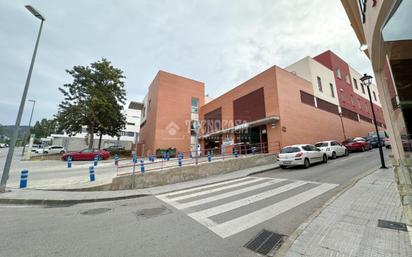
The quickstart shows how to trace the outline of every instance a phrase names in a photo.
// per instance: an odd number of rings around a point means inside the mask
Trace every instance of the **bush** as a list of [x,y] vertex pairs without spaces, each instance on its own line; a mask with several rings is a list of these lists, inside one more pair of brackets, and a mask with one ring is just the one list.
[[158,149],[156,150],[156,154],[157,158],[162,158],[164,153],[168,153],[171,158],[176,157],[176,148],[169,148],[167,149]]

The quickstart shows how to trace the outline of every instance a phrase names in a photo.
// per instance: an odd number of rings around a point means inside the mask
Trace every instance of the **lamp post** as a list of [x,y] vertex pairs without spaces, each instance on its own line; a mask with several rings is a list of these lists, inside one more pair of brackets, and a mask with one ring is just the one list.
[[26,5],[25,8],[37,18],[41,20],[40,27],[36,41],[34,50],[32,58],[23,93],[20,103],[18,114],[16,120],[15,125],[8,152],[1,179],[0,184],[0,193],[5,192],[6,190],[6,184],[9,177],[10,168],[18,133],[23,111],[30,82],[32,72],[37,52],[40,37],[43,25],[45,18],[36,10],[30,5]]
[[[28,134],[30,135],[30,131],[32,118],[33,114],[36,101],[34,100],[29,99],[28,101],[33,103],[30,117],[29,122],[29,130]],[[26,146],[25,140],[26,142],[27,134],[24,138],[23,143],[23,149],[22,153],[24,156],[25,148],[25,144]]]
[[372,76],[368,75],[365,73],[363,77],[361,78],[360,79],[363,84],[367,87],[368,94],[372,112],[373,120],[374,123],[377,136],[378,142],[379,151],[381,163],[381,167],[382,169],[386,169],[387,168],[385,164],[382,147],[381,141],[377,124],[374,110],[373,105],[370,89],[370,85],[372,84]]

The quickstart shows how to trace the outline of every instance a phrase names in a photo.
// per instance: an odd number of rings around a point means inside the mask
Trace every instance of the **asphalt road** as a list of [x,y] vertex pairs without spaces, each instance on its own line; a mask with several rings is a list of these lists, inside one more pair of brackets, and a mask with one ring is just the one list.
[[[48,208],[36,206],[20,206],[0,205],[0,248],[1,256],[100,256],[185,257],[226,257],[261,256],[242,246],[264,229],[288,236],[316,210],[345,186],[351,183],[352,179],[379,165],[378,151],[374,150],[370,152],[357,153],[306,169],[294,168],[283,170],[277,169],[242,179],[158,196],[151,196],[128,200],[74,205],[73,206]],[[104,213],[93,213],[106,210]]]

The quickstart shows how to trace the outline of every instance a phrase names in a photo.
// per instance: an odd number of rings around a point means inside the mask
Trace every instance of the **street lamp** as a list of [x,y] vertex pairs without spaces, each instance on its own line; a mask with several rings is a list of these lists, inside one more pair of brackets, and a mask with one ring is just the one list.
[[25,8],[33,14],[37,18],[41,20],[40,27],[36,41],[34,50],[32,58],[23,93],[20,103],[18,114],[16,120],[15,125],[10,144],[7,156],[2,175],[0,183],[0,193],[5,192],[6,190],[6,184],[9,177],[10,168],[18,133],[23,111],[30,82],[32,72],[37,52],[40,37],[43,25],[45,18],[36,10],[30,5],[26,5]]
[[362,84],[363,83],[367,88],[368,94],[371,107],[372,111],[373,120],[375,127],[376,132],[378,141],[378,145],[379,149],[381,164],[381,168],[387,168],[385,164],[382,147],[381,141],[377,124],[374,110],[373,105],[370,89],[370,85],[372,84],[372,76],[368,75],[367,76],[366,72],[362,78],[360,78]]
[[[30,131],[32,118],[33,114],[36,101],[34,100],[29,99],[28,102],[32,102],[33,103],[30,117],[29,122],[29,129],[28,133],[30,136]],[[24,155],[26,142],[25,143],[27,136],[26,134],[23,140],[23,148],[22,155]]]

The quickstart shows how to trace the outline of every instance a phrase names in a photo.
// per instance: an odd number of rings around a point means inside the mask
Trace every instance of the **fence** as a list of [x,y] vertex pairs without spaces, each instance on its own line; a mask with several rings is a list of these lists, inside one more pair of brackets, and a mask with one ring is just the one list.
[[200,150],[201,151],[178,152],[176,157],[172,158],[166,154],[162,158],[157,158],[155,154],[149,155],[148,157],[140,158],[136,156],[130,159],[119,162],[117,166],[117,176],[120,176],[147,172],[191,165],[197,165],[202,163],[226,160],[251,155],[270,153],[278,153],[280,149],[280,144],[277,140],[276,142],[261,143],[255,144],[236,144]]

